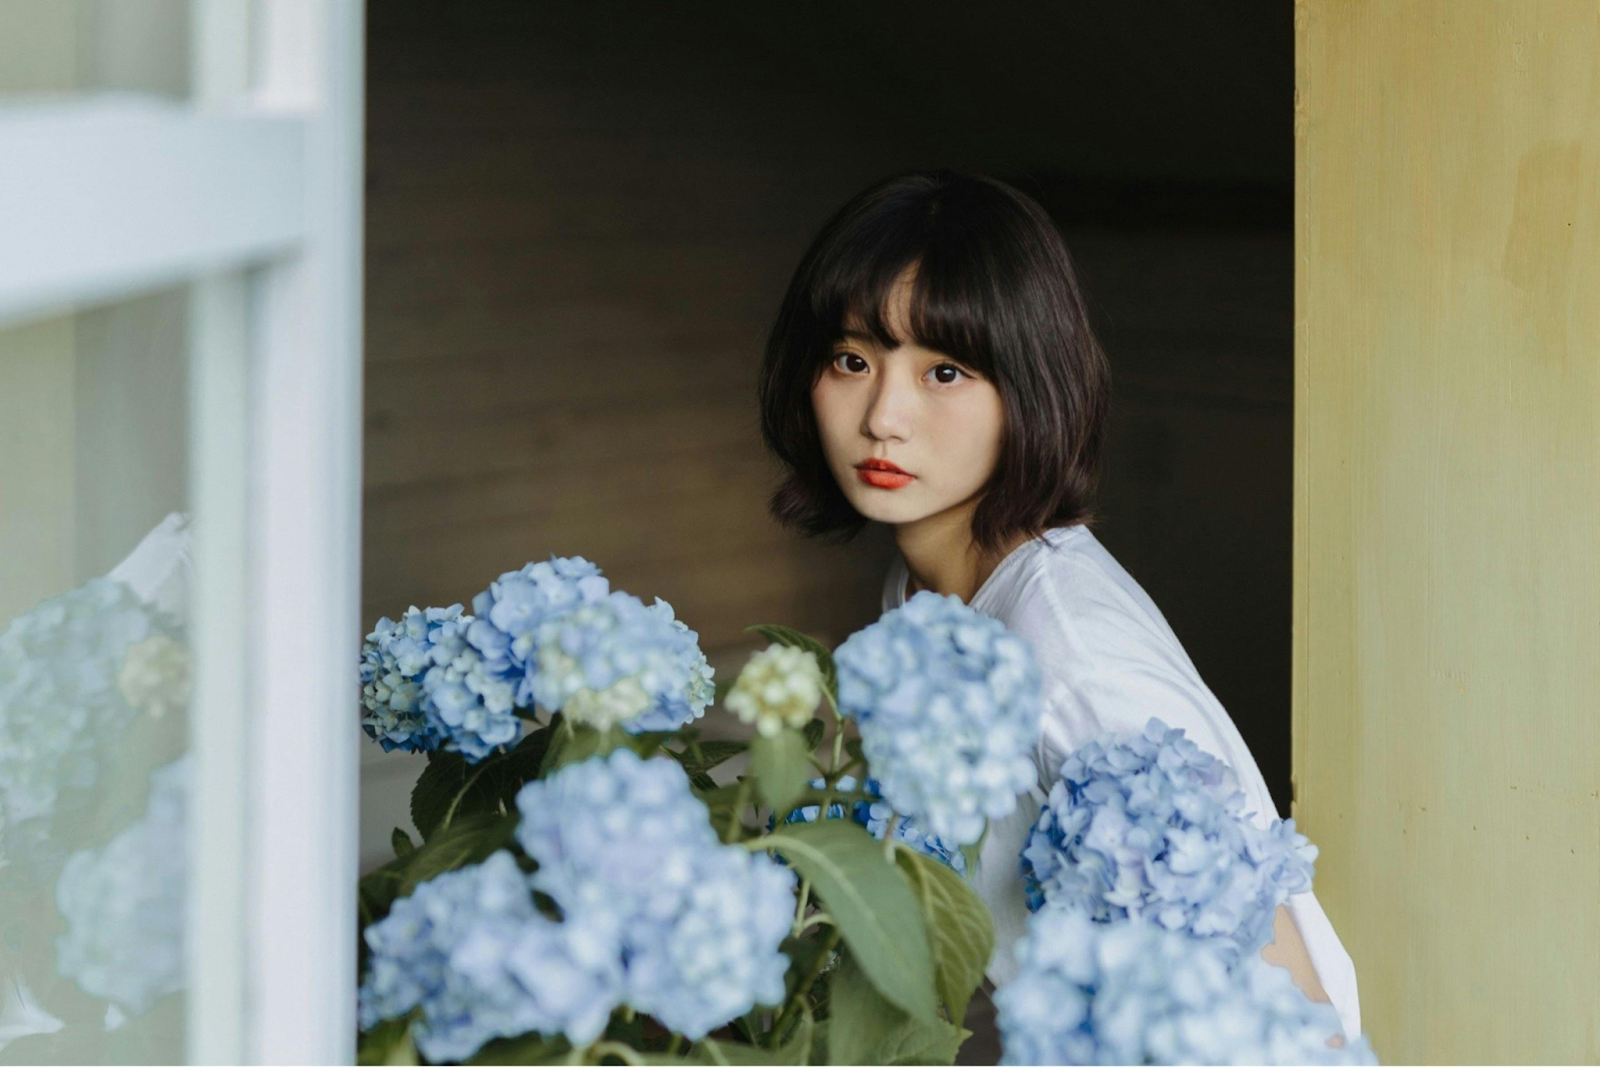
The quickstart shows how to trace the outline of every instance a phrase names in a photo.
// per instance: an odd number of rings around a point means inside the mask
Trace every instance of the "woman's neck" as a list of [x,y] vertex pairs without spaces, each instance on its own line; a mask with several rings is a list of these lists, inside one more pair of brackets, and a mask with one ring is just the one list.
[[992,554],[982,557],[971,539],[969,513],[958,517],[933,516],[915,523],[902,524],[895,528],[895,540],[908,569],[906,598],[923,589],[931,589],[943,595],[955,595],[965,603],[969,602],[1002,560],[1029,538],[1024,534],[1018,534]]

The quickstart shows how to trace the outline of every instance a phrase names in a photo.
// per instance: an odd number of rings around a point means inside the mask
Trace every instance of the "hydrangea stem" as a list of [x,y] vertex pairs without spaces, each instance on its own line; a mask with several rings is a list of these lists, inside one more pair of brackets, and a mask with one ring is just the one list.
[[802,924],[809,899],[811,884],[809,879],[802,879],[797,905],[793,922],[792,931],[793,936],[798,936],[803,928]]
[[834,704],[835,723],[831,759],[825,778],[826,787],[823,802],[819,811],[819,820],[828,819],[836,786],[841,777],[840,762],[842,757],[844,720]]
[[832,954],[843,936],[836,925],[830,932],[822,948],[805,976],[797,987],[795,993],[784,1006],[775,1021],[769,1035],[768,1048],[777,1048],[787,1036],[792,1022],[798,1016],[798,1009],[827,965]]
[[888,821],[885,829],[884,848],[885,859],[890,863],[894,862],[895,833],[901,818],[900,813],[893,813]]
[[743,809],[749,799],[750,785],[750,779],[748,775],[740,778],[734,804],[730,814],[728,823],[723,832],[722,839],[724,843],[735,843],[742,835],[738,832],[743,829]]
[[589,1046],[584,1058],[586,1062],[591,1062],[598,1064],[608,1055],[615,1056],[625,1064],[632,1065],[641,1065],[645,1062],[635,1050],[625,1044],[615,1041],[602,1041]]

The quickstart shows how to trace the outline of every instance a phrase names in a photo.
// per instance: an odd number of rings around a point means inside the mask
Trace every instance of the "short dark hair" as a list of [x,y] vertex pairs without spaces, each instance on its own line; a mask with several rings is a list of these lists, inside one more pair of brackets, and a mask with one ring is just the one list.
[[880,181],[854,196],[822,226],[793,275],[768,340],[758,385],[762,433],[767,446],[787,468],[787,477],[769,498],[769,511],[778,522],[812,537],[843,541],[853,539],[867,523],[838,486],[823,456],[810,393],[852,313],[887,348],[904,342],[888,333],[883,314],[892,285],[906,267],[916,266],[909,320],[914,342],[964,362],[994,382],[1005,407],[1001,456],[972,516],[972,539],[982,552],[991,553],[1018,533],[1037,534],[1054,527],[1096,522],[1091,499],[1097,480],[1111,386],[1108,362],[1092,331],[1067,246],[1049,216],[1033,199],[999,180],[942,169],[899,174]]

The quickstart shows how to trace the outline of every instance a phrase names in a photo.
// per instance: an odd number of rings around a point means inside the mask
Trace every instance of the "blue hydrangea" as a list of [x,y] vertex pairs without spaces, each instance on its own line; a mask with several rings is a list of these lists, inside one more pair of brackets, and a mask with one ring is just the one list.
[[[897,840],[936,859],[962,874],[966,873],[966,858],[959,848],[927,832],[916,819],[902,816],[896,824],[895,835]],[[895,812],[882,797],[877,779],[867,777],[863,791],[875,799],[854,801],[851,818],[878,840],[883,839]],[[786,818],[787,823],[818,821],[821,806],[813,804],[792,810]],[[855,791],[856,776],[846,775],[840,778],[838,788],[843,791]],[[843,818],[844,810],[842,803],[833,803],[829,809],[829,818]],[[825,789],[825,781],[819,778],[811,781],[812,789]]]
[[580,918],[557,923],[536,911],[526,878],[511,853],[502,849],[480,864],[438,875],[395,902],[388,916],[366,928],[364,936],[372,955],[358,995],[359,1024],[363,1030],[421,1007],[421,1016],[412,1031],[418,1049],[433,1062],[461,1062],[491,1039],[529,1033],[564,1034],[575,1044],[585,1044],[599,1036],[619,998],[621,974],[613,932],[593,929]]
[[363,644],[360,672],[363,705],[367,712],[362,720],[363,730],[387,751],[428,751],[438,748],[448,735],[442,724],[429,715],[420,679],[432,665],[433,637],[446,622],[462,619],[462,605],[456,604],[446,608],[429,607],[423,611],[412,605],[397,621],[382,616]]
[[1244,796],[1230,767],[1154,717],[1140,733],[1110,735],[1079,748],[1066,760],[1021,854],[1021,869],[1031,910],[1048,901],[1084,909],[1091,918],[1104,922],[1142,914],[1163,927],[1223,940],[1241,952],[1254,953],[1271,940],[1275,908],[1290,894],[1310,889],[1317,849],[1294,830],[1293,820],[1276,820],[1264,830],[1243,814]]
[[794,874],[771,859],[718,841],[704,804],[695,797],[681,764],[664,758],[646,760],[627,748],[563,768],[548,778],[527,783],[518,793],[518,841],[539,866],[531,884],[551,897],[567,916],[606,917],[604,925],[619,932],[625,977],[625,1002],[695,1041],[756,1005],[781,1002],[788,958],[778,950],[794,916]]
[[82,803],[100,781],[102,767],[117,760],[121,738],[138,713],[118,684],[129,651],[153,638],[182,639],[177,622],[144,601],[122,581],[96,577],[77,588],[43,602],[10,622],[0,637],[0,854],[13,864],[56,839],[51,825],[64,794]]
[[619,726],[631,733],[678,728],[702,714],[711,696],[703,683],[710,677],[696,641],[697,634],[673,618],[670,606],[659,600],[650,607],[631,594],[614,590],[602,600],[584,603],[566,615],[545,620],[533,630],[529,690],[537,705],[599,730]]
[[672,646],[680,668],[688,680],[682,690],[666,689],[659,693],[651,707],[623,728],[633,733],[664,732],[676,730],[701,717],[715,698],[714,670],[698,644],[698,634],[675,616],[671,604],[657,597],[649,609],[669,624],[673,630]]
[[678,913],[695,877],[695,855],[719,844],[705,805],[693,795],[680,764],[666,759],[642,759],[630,749],[620,748],[608,756],[569,765],[546,778],[526,783],[515,797],[521,817],[515,834],[522,847],[540,866],[533,883],[565,909],[617,907],[628,913],[667,917]]
[[969,607],[957,597],[924,590],[847,639],[835,653],[841,711],[858,719],[864,754],[892,808],[923,821],[931,834],[955,845],[973,844],[981,837],[986,822],[1014,811],[1017,796],[1036,782],[1036,770],[1030,755],[1038,739],[1042,714],[1041,677],[1028,644],[998,621]]
[[582,557],[553,557],[504,574],[473,600],[476,615],[462,614],[460,606],[409,610],[398,622],[383,618],[363,647],[362,675],[365,730],[387,749],[459,751],[474,763],[520,738],[522,726],[516,712],[540,707],[597,728],[617,726],[634,733],[675,730],[701,716],[714,697],[713,671],[697,643],[697,634],[674,616],[672,606],[659,598],[650,607],[628,594],[612,590],[597,566]]
[[681,910],[665,923],[633,923],[628,936],[627,1002],[637,1010],[651,1015],[671,1029],[695,1041],[759,1004],[774,1005],[783,1002],[789,958],[777,949],[789,932],[795,905],[795,877],[765,854],[754,854],[738,846],[715,846],[695,854],[695,879]]
[[67,929],[56,940],[58,971],[93,996],[107,998],[128,1015],[143,1015],[160,996],[182,989],[185,984],[186,819],[189,759],[185,756],[151,773],[146,812],[102,847],[78,851],[67,859],[57,884],[56,899]]
[[515,681],[517,706],[529,708],[535,703],[532,685],[537,668],[534,655],[537,631],[543,623],[571,614],[581,606],[605,600],[611,589],[599,566],[581,556],[561,557],[552,554],[549,560],[527,563],[521,570],[506,572],[473,599],[473,609],[480,621],[470,632],[470,640],[483,656],[490,674]]
[[444,739],[442,748],[462,753],[470,762],[481,761],[502,745],[514,745],[521,736],[522,723],[515,713],[515,682],[491,668],[467,634],[481,622],[468,615],[445,620],[430,633],[430,664],[422,679],[426,710]]
[[1005,1064],[1373,1064],[1377,1061],[1365,1036],[1337,1049],[1326,1046],[1327,1039],[1342,1032],[1336,1010],[1328,1003],[1310,1001],[1294,984],[1287,970],[1249,956],[1234,963],[1219,942],[1161,928],[1141,918],[1099,924],[1079,909],[1050,905],[1031,916],[1027,935],[1017,944],[1019,974],[994,994]]

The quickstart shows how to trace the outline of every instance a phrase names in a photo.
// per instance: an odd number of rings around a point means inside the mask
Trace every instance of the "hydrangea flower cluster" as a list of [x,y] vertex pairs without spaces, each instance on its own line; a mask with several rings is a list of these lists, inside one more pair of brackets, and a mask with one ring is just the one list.
[[1066,759],[1020,858],[1030,910],[1049,901],[1083,909],[1091,918],[1104,922],[1142,915],[1165,928],[1222,940],[1239,952],[1254,953],[1271,940],[1275,908],[1290,894],[1310,889],[1317,850],[1290,820],[1277,820],[1263,830],[1242,813],[1244,796],[1230,767],[1154,717],[1141,733],[1116,735],[1089,742]]
[[175,622],[117,580],[97,577],[66,593],[50,599],[12,621],[0,637],[0,852],[13,862],[32,848],[45,845],[52,837],[51,822],[64,791],[85,795],[99,780],[103,761],[109,760],[137,712],[118,685],[130,650],[156,636],[176,641],[182,637]]
[[579,921],[555,922],[536,911],[526,878],[510,851],[500,850],[480,864],[437,875],[394,904],[388,916],[364,931],[372,960],[358,996],[358,1022],[363,1030],[420,1006],[423,1014],[411,1032],[419,1050],[432,1062],[463,1061],[491,1039],[531,1032],[565,1032],[578,1045],[595,1039],[607,1023],[621,971],[603,936],[596,938]]
[[1164,929],[1140,918],[1100,924],[1078,909],[1049,905],[1030,917],[1028,934],[1018,944],[1019,975],[995,993],[1004,1064],[1185,1063],[1230,1064],[1373,1064],[1377,1061],[1365,1036],[1336,1049],[1326,1046],[1327,1039],[1342,1032],[1336,1010],[1330,1004],[1310,1001],[1294,984],[1287,971],[1254,958],[1233,963],[1219,942]]
[[387,749],[458,751],[474,763],[521,737],[522,724],[515,711],[539,706],[601,729],[617,726],[632,733],[673,730],[701,716],[714,697],[713,671],[691,631],[659,597],[650,607],[629,594],[612,590],[597,566],[582,557],[553,557],[504,574],[473,600],[475,615],[462,613],[461,607],[410,609],[398,622],[383,618],[362,649],[364,728]]
[[766,648],[752,654],[724,699],[724,706],[746,723],[754,723],[761,735],[773,737],[786,727],[799,729],[812,719],[823,698],[824,679],[815,652],[774,642]]
[[[927,832],[915,818],[902,816],[895,825],[895,839],[943,863],[963,875],[967,868],[965,856],[959,848]],[[878,840],[882,841],[896,812],[881,798],[881,789],[876,779],[868,777],[862,790],[871,796],[872,800],[856,800],[852,807],[851,818]],[[820,805],[809,805],[791,810],[786,819],[787,823],[817,821],[820,815]],[[856,778],[852,775],[843,775],[837,785],[842,791],[856,790]],[[844,818],[843,803],[832,803],[829,808],[829,818]],[[822,778],[809,782],[814,789],[823,789],[826,783]]]
[[66,921],[67,931],[57,939],[57,969],[91,995],[106,998],[128,1014],[141,1015],[161,996],[185,987],[184,946],[186,863],[186,822],[189,758],[185,756],[152,772],[146,813],[101,848],[78,851],[66,860],[57,887],[57,904]]
[[541,622],[528,636],[532,643],[528,688],[534,701],[548,710],[561,712],[572,720],[601,730],[619,726],[630,733],[676,729],[701,716],[711,699],[710,669],[698,647],[696,633],[674,618],[670,605],[658,598],[652,607],[630,594],[615,590],[601,600],[583,604],[567,615]]
[[607,915],[618,933],[626,972],[621,1000],[693,1040],[757,1005],[782,1002],[788,958],[778,950],[793,920],[795,876],[768,856],[718,841],[704,804],[694,797],[682,765],[665,759],[643,760],[624,747],[605,758],[568,766],[547,779],[530,782],[518,793],[518,842],[540,864],[532,885],[552,897],[567,915]]
[[[365,932],[373,958],[359,998],[362,1029],[421,1006],[422,1018],[413,1030],[419,1049],[433,1061],[465,1059],[491,1038],[526,1033],[561,1034],[580,1047],[599,1037],[615,1007],[626,1004],[695,1041],[758,1004],[781,1003],[788,958],[778,950],[793,920],[795,877],[769,857],[719,841],[680,764],[666,759],[643,760],[626,747],[527,783],[517,795],[519,843],[540,866],[532,877],[523,875],[509,852],[499,852],[483,864],[438,876],[424,884]],[[550,896],[563,913],[560,922],[546,917],[533,906],[533,888]]]
[[955,596],[923,590],[849,638],[835,651],[841,711],[858,719],[864,752],[892,809],[924,821],[930,833],[957,846],[975,843],[983,833],[986,819],[1001,818],[1015,809],[1016,796],[1036,781],[1036,770],[1030,755],[1037,739],[1042,714],[1041,677],[1028,644],[999,621],[972,609]]
[[434,663],[432,656],[434,636],[448,623],[461,621],[463,607],[458,603],[446,608],[430,607],[423,611],[412,605],[397,621],[382,616],[363,644],[361,665],[362,703],[367,713],[362,720],[364,731],[387,751],[427,751],[437,748],[447,735],[440,724],[430,718],[421,685],[422,677]]
[[516,705],[530,708],[536,700],[532,688],[537,669],[535,650],[538,630],[545,623],[571,614],[583,606],[604,601],[610,593],[610,584],[597,565],[581,556],[563,557],[552,555],[549,560],[530,562],[518,571],[505,572],[473,599],[473,609],[480,622],[470,631],[470,640],[485,659],[485,670],[493,676],[513,680]]
[[421,678],[429,720],[443,739],[443,748],[462,753],[468,761],[479,762],[500,746],[514,744],[521,735],[522,725],[515,713],[515,683],[501,671],[495,671],[469,637],[483,622],[468,615],[446,621],[430,635],[430,665]]

